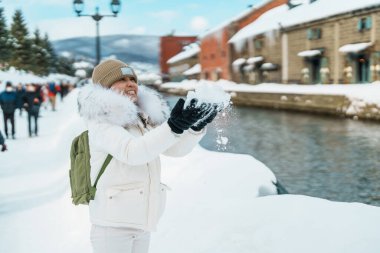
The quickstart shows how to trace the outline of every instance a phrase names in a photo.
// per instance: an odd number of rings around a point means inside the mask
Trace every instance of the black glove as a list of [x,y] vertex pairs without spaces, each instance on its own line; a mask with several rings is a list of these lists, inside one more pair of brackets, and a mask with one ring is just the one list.
[[202,116],[203,116],[201,120],[191,127],[192,130],[197,131],[201,131],[207,124],[211,123],[216,116],[219,111],[218,106],[216,105],[208,105],[210,106],[206,107]]
[[1,150],[1,152],[3,152],[7,150],[7,146],[4,144],[3,143]]
[[192,99],[187,107],[183,109],[183,108],[185,101],[184,99],[180,98],[174,107],[171,112],[170,118],[168,119],[168,123],[170,127],[173,132],[178,134],[182,134],[184,130],[187,130],[195,123],[200,119],[201,119],[203,111],[200,107],[196,107],[197,101],[196,99]]

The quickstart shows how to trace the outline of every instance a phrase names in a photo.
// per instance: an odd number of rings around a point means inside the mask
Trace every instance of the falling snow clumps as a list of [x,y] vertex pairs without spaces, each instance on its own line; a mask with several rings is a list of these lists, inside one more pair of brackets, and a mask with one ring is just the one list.
[[219,112],[217,117],[213,125],[216,129],[217,136],[216,137],[216,146],[217,150],[222,151],[227,151],[227,145],[229,140],[227,136],[226,137],[225,127],[231,117],[232,109],[231,95],[224,91],[224,89],[220,85],[204,83],[197,86],[194,91],[189,91],[186,98],[185,107],[189,104],[192,99],[197,99],[198,101],[197,105],[199,106],[203,103],[218,105]]

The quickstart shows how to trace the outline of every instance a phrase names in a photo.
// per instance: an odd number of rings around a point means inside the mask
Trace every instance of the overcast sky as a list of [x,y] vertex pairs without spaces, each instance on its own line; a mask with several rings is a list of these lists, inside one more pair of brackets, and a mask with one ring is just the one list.
[[[101,35],[118,34],[136,34],[159,35],[166,35],[170,33],[174,30],[176,35],[198,35],[206,30],[215,26],[233,17],[246,10],[247,6],[251,4],[259,3],[263,0],[195,0],[191,1],[171,0],[121,0],[122,6],[121,11],[118,18],[104,18],[100,23],[100,29]],[[8,25],[9,25],[13,14],[16,9],[22,10],[30,31],[32,31],[37,27],[43,32],[47,32],[52,40],[81,36],[95,36],[95,22],[89,17],[76,17],[73,9],[72,0],[2,0],[0,6],[4,7]],[[109,6],[110,0],[84,0],[85,6],[84,13],[91,14],[95,13],[95,6],[99,6],[101,14],[111,14]]]

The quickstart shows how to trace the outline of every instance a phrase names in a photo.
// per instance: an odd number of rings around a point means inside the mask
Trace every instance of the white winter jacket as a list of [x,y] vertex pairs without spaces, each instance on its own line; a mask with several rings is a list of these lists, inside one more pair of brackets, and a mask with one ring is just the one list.
[[81,90],[78,98],[79,112],[86,122],[88,127],[89,133],[91,176],[91,180],[93,184],[107,155],[111,154],[113,158],[98,182],[95,198],[89,205],[90,219],[93,224],[103,226],[136,228],[148,231],[155,230],[157,223],[165,208],[166,192],[169,188],[160,182],[160,154],[172,156],[183,156],[189,153],[205,134],[187,131],[180,135],[174,134],[166,122],[169,111],[167,105],[156,92],[143,86],[139,86],[138,101],[135,105],[128,97],[120,95],[109,89],[105,89],[98,85],[89,85]]

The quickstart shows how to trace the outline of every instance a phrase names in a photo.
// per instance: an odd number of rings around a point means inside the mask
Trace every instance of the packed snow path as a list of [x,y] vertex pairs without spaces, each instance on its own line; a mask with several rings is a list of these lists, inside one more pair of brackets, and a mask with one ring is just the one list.
[[[237,252],[241,253],[256,252],[345,252],[380,252],[380,208],[359,204],[339,203],[302,196],[272,196],[257,198],[257,196],[275,194],[275,189],[271,182],[276,179],[267,167],[250,156],[212,152],[197,147],[191,154],[183,158],[162,158],[163,181],[173,189],[168,194],[167,209],[158,227],[158,232],[152,234],[151,253],[182,252]],[[63,104],[58,104],[58,112],[43,111],[40,120],[40,137],[28,139],[25,118],[17,119],[17,140],[8,140],[9,151],[0,155],[0,252],[73,253],[91,252],[89,237],[90,225],[86,206],[75,206],[71,204],[68,175],[69,163],[68,159],[71,140],[85,128],[76,111],[76,102],[77,90],[68,96]]]

